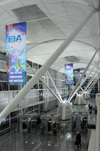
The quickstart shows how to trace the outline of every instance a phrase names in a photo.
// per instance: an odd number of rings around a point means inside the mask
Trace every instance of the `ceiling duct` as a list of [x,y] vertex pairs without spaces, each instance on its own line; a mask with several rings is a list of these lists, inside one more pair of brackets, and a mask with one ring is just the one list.
[[79,62],[79,58],[75,56],[68,56],[64,58],[69,62]]

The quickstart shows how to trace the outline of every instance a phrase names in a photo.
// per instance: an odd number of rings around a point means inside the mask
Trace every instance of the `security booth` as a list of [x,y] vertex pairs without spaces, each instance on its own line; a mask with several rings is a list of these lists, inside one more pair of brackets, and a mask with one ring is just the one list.
[[27,114],[22,114],[24,115],[20,114],[18,115],[19,119],[19,123],[18,128],[19,126],[19,132],[22,128],[22,130],[25,130],[30,133],[31,131],[34,127],[33,126],[34,124],[32,123],[35,123],[35,126],[37,121],[38,115],[37,113],[25,113]]
[[59,114],[47,114],[43,115],[39,118],[41,118],[41,130],[42,134],[51,134],[56,135],[57,131],[59,130],[61,126],[60,127],[61,115]]

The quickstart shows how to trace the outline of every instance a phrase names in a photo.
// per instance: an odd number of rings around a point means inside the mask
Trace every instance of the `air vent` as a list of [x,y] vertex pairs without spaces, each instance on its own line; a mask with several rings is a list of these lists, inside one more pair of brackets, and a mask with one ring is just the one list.
[[68,56],[64,58],[69,62],[79,62],[79,58],[75,56]]

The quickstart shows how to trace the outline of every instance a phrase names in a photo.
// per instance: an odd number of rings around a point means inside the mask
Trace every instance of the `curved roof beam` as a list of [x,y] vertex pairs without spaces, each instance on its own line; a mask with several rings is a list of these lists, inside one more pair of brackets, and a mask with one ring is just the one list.
[[[83,63],[87,65],[89,63],[84,62],[80,62],[78,63]],[[61,67],[56,71],[62,70],[61,69],[65,66],[63,66]],[[91,66],[95,66],[92,62]],[[73,62],[76,63],[77,65],[77,62]]]
[[[43,44],[48,43],[54,41],[61,40],[65,40],[67,38],[63,37],[65,38],[61,37],[63,38],[56,38],[48,40],[43,41],[38,43],[32,44],[34,45],[30,48],[26,50],[28,51],[37,46]],[[72,41],[78,42],[83,44],[88,45],[95,49],[96,51],[97,49],[97,48],[90,44],[85,42],[83,42],[79,40],[74,40]],[[32,43],[28,42],[26,42],[30,44]]]
[[83,44],[88,45],[90,46],[96,50],[98,49],[92,45],[92,44],[84,42],[80,40],[73,40],[75,41]]
[[[33,44],[33,46],[26,51],[28,51],[37,46],[43,44],[47,43],[58,40],[65,40],[67,38],[55,38],[53,39],[47,40],[37,43]],[[30,42],[30,44],[31,44],[31,43]]]
[[[8,116],[11,111],[13,111],[13,110],[18,104],[25,96],[36,83],[41,77],[49,68],[55,61],[65,49],[67,46],[68,48],[68,46],[77,35],[88,21],[93,15],[96,11],[94,8],[92,11],[83,21],[75,30],[70,36],[69,38],[65,40],[55,52],[55,54],[54,52],[51,56],[46,62],[37,72],[27,83],[20,91],[13,99],[5,108],[0,114],[0,119],[2,119],[4,117]],[[95,56],[97,52],[98,51],[96,51],[93,57]],[[92,58],[90,62],[91,63],[93,59],[94,58]],[[85,73],[86,72],[84,72],[83,77]],[[87,66],[86,70],[88,68]],[[82,76],[81,77],[82,79]]]

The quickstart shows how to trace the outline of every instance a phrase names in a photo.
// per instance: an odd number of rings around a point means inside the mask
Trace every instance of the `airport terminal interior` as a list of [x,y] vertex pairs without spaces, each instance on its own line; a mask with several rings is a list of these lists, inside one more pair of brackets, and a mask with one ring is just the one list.
[[0,0],[0,151],[100,151],[100,0]]

